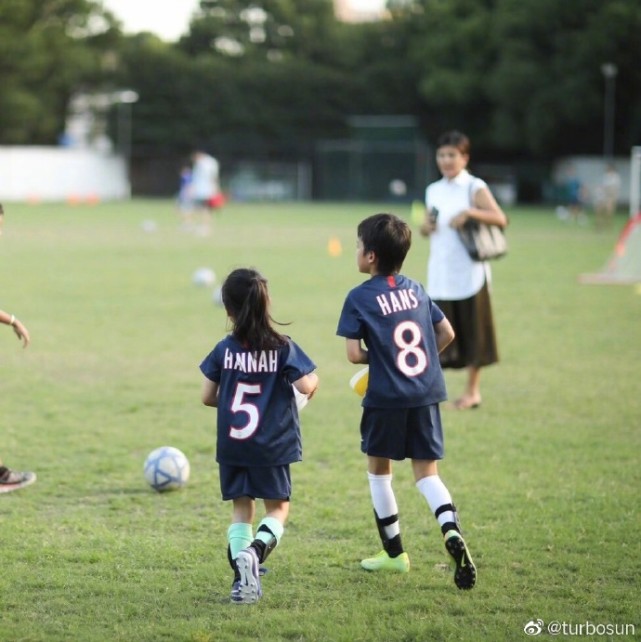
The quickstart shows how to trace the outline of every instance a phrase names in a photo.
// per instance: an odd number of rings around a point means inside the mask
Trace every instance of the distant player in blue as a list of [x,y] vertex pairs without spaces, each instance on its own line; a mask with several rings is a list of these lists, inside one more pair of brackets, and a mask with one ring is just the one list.
[[177,197],[177,205],[184,231],[189,231],[192,221],[192,215],[194,207],[192,192],[192,169],[190,165],[184,165],[181,169],[179,175],[179,189]]
[[444,455],[442,430],[439,403],[446,399],[446,389],[438,355],[454,338],[452,327],[441,311],[431,300],[421,285],[399,273],[411,244],[411,230],[405,222],[391,214],[377,214],[362,221],[357,228],[357,266],[361,273],[369,274],[371,278],[350,291],[345,301],[338,325],[337,334],[346,338],[347,359],[354,364],[369,364],[369,383],[362,403],[361,450],[368,455],[368,476],[376,523],[384,550],[374,557],[362,560],[361,566],[367,570],[409,572],[410,560],[402,545],[397,504],[392,487],[392,461],[410,458],[418,491],[424,496],[440,525],[447,550],[456,565],[454,580],[459,589],[471,589],[476,583],[476,570],[462,535],[456,510],[449,492],[438,474],[437,463]]
[[[269,311],[269,297],[266,280],[254,269],[236,269],[227,277],[222,287],[222,301],[233,326],[232,332],[217,344],[201,364],[200,368],[205,377],[202,394],[203,404],[218,408],[217,427],[217,460],[219,464],[222,498],[233,502],[232,523],[228,530],[228,557],[234,573],[231,596],[233,603],[255,603],[262,595],[259,566],[281,540],[288,515],[291,490],[290,464],[302,460],[302,448],[298,409],[294,389],[308,398],[312,397],[318,386],[316,366],[292,339],[275,331]],[[259,524],[254,538],[255,498],[263,498],[266,514]]]

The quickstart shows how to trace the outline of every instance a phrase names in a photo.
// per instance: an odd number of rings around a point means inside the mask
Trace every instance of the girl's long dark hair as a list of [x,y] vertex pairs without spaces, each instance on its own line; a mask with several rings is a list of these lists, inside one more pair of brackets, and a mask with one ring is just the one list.
[[229,274],[222,286],[222,298],[224,306],[233,323],[233,335],[246,347],[255,350],[259,350],[276,348],[287,343],[287,338],[273,329],[272,323],[276,323],[269,314],[269,298],[266,279],[256,270],[252,268],[239,268]]

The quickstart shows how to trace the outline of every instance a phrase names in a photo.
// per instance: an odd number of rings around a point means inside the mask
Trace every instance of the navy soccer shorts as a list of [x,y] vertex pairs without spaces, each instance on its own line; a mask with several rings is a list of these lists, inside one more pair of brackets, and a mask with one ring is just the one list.
[[289,465],[257,467],[249,467],[228,465],[220,463],[219,468],[220,485],[223,500],[231,500],[246,496],[252,498],[282,500],[289,501],[292,489]]
[[410,459],[431,460],[441,460],[444,455],[443,434],[439,404],[403,409],[372,408],[364,407],[361,422],[361,450],[368,455],[396,460]]

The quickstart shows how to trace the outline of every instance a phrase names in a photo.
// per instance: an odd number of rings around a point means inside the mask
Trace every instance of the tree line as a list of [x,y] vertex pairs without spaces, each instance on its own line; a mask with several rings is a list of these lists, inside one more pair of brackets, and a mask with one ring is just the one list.
[[179,154],[199,144],[226,149],[250,149],[259,155],[277,149],[293,155],[306,153],[319,140],[347,136],[349,115],[414,115],[428,141],[449,127],[465,129],[485,158],[549,160],[565,154],[600,154],[603,149],[605,80],[601,68],[605,62],[617,65],[614,152],[626,155],[632,145],[641,143],[641,3],[632,0],[387,0],[388,18],[374,23],[348,24],[335,20],[332,0],[202,0],[186,32],[176,43],[168,43],[149,33],[125,35],[118,20],[96,0],[4,0],[0,5],[0,144],[55,144],[62,133],[70,99],[79,92],[107,92],[126,87],[136,91],[140,98],[134,109],[133,150]]

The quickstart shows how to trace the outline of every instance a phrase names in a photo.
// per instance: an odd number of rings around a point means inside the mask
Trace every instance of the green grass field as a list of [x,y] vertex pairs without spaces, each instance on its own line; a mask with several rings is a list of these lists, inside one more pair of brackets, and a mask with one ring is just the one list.
[[[413,485],[408,461],[394,468],[404,542],[413,564],[409,575],[372,575],[360,570],[359,560],[380,550],[359,441],[360,404],[346,383],[357,368],[344,359],[344,341],[334,334],[345,292],[363,279],[354,266],[355,226],[362,218],[382,208],[370,205],[229,205],[208,238],[180,232],[173,202],[142,201],[88,206],[5,204],[6,220],[0,243],[0,308],[19,315],[32,333],[32,345],[24,351],[8,328],[0,329],[0,454],[9,466],[37,471],[37,485],[0,497],[0,639],[4,642],[127,642],[360,641],[525,640],[528,621],[633,625],[641,636],[640,598],[641,392],[641,291],[633,286],[578,285],[578,274],[597,270],[608,260],[624,216],[606,233],[558,221],[551,210],[510,210],[510,255],[494,265],[494,301],[501,363],[483,372],[483,407],[467,412],[444,411],[447,453],[440,473],[453,494],[480,577],[471,593],[455,589],[436,522]],[[194,287],[190,277],[199,266],[213,267],[220,279],[235,266],[256,265],[269,279],[275,319],[293,322],[287,330],[317,363],[322,388],[302,414],[305,461],[292,467],[294,490],[290,520],[282,544],[270,557],[260,604],[240,607],[228,603],[231,577],[226,558],[226,534],[231,508],[220,500],[215,459],[215,411],[200,404],[200,361],[228,329],[223,309],[212,304],[211,289]],[[190,484],[182,491],[158,495],[146,485],[141,471],[147,452],[160,445],[175,445],[188,455],[192,468]],[[403,272],[423,282],[429,243],[416,235]],[[446,373],[451,397],[462,391],[464,373]],[[326,251],[330,237],[340,239],[344,252],[333,258]],[[156,232],[144,232],[142,222],[155,221]],[[627,639],[621,636],[585,636],[581,639]],[[409,218],[409,206],[393,210]]]

